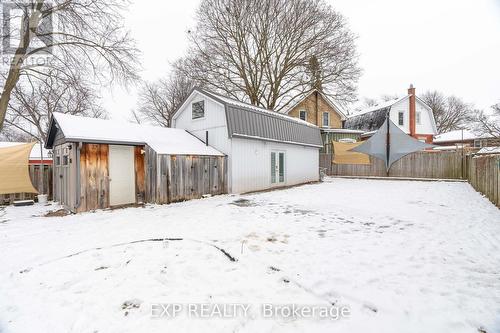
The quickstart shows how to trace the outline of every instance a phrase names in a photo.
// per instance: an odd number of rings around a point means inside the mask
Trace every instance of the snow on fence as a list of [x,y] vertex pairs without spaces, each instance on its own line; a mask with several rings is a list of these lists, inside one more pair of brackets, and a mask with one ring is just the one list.
[[[33,200],[37,194],[31,193],[13,193],[11,194],[0,194],[0,204],[10,204],[14,201],[19,200]],[[45,194],[48,194],[48,199],[51,200],[52,198],[52,165],[48,165],[44,165],[43,183],[43,187]],[[41,193],[41,185],[39,181],[40,177],[40,164],[29,164],[29,172],[32,183],[37,190]]]
[[498,207],[500,207],[500,195],[499,191],[500,185],[500,154],[488,155],[483,156],[479,155],[471,155],[467,156],[467,172],[468,180],[475,190],[483,194],[493,203]]
[[378,159],[370,157],[370,165],[336,164],[332,163],[332,154],[321,154],[320,159],[320,166],[326,168],[329,175],[346,176],[358,176],[365,177],[370,176],[383,177],[387,176],[394,177],[428,178],[437,179],[461,179],[465,178],[465,169],[461,152],[422,151],[420,152],[409,154],[393,164],[388,174],[387,174],[384,162]]

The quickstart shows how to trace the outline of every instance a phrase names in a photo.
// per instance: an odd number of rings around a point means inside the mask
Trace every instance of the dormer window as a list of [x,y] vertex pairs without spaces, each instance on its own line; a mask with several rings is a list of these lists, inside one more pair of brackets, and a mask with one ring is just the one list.
[[192,119],[196,119],[203,118],[205,109],[204,108],[204,100],[192,103]]

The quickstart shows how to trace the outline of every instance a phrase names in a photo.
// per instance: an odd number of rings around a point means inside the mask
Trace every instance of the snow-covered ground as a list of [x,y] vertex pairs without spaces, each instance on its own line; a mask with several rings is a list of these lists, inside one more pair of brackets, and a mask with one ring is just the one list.
[[[42,217],[57,206],[9,207],[0,212],[0,332],[255,332],[323,331],[328,332],[500,332],[500,211],[465,183],[336,179],[329,178],[323,183],[264,193],[238,196],[221,196],[169,205],[95,212],[63,217]],[[337,320],[315,318],[263,317],[262,304],[294,304],[315,307],[348,307],[350,315]],[[248,313],[239,312],[235,318],[192,318],[185,309],[190,304],[243,304],[249,307]],[[173,318],[158,317],[150,310],[160,303],[181,304],[183,311]]]

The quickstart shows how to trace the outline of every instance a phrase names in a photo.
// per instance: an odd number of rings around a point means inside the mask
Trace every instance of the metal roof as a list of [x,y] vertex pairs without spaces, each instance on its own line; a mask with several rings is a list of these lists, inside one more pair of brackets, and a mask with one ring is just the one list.
[[212,98],[225,106],[227,124],[229,137],[240,137],[275,142],[288,143],[308,146],[323,147],[320,131],[318,127],[302,120],[262,108],[197,88],[193,90]]

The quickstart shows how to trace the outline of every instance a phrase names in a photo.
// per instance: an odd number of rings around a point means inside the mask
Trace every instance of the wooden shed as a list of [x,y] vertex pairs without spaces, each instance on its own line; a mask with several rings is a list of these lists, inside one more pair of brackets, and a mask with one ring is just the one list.
[[227,193],[227,177],[226,156],[193,136],[184,130],[141,125],[54,113],[50,123],[46,148],[53,149],[53,198],[72,211],[79,212],[140,203],[156,203],[160,204],[199,198],[206,194],[220,194]]

